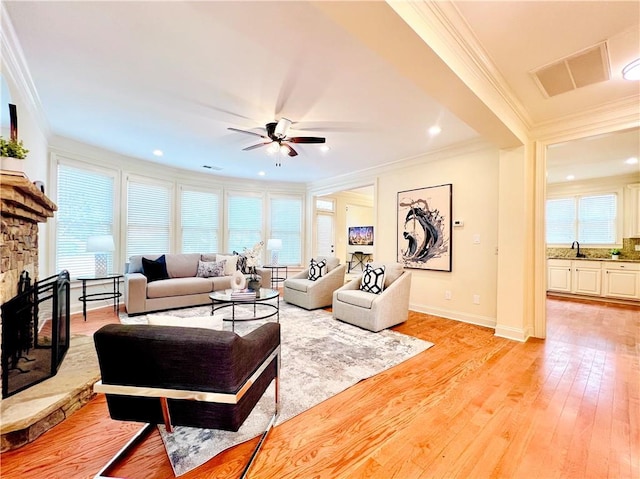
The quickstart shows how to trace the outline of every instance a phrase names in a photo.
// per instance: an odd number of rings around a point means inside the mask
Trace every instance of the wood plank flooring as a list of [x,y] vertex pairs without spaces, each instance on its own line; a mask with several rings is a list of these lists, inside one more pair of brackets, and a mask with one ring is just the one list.
[[[416,313],[395,330],[432,341],[436,346],[386,372],[362,382],[273,429],[252,471],[251,478],[370,478],[374,479],[477,478],[640,478],[640,307],[550,299],[548,303],[548,339],[519,343],[496,337],[490,329]],[[140,426],[109,419],[103,395],[98,396],[85,407],[29,445],[1,455],[1,478],[91,478]],[[174,477],[159,436],[155,431],[115,472],[121,478],[168,479]],[[188,479],[237,478],[254,445],[252,440],[226,452],[181,478]],[[73,318],[72,332],[90,334],[103,324],[118,321],[110,308],[90,313],[86,324],[80,315]]]

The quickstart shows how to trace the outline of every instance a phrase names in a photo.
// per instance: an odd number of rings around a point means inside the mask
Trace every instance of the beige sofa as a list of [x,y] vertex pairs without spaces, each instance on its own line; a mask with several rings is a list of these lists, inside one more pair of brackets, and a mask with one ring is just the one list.
[[[231,273],[223,276],[203,278],[197,276],[198,262],[202,260],[212,261],[215,257],[221,255],[211,254],[188,253],[190,254],[165,254],[166,266],[168,278],[149,282],[143,272],[142,257],[152,260],[158,259],[161,255],[138,255],[130,257],[128,271],[124,276],[124,299],[126,311],[130,315],[140,314],[148,312],[199,305],[210,304],[209,294],[214,291],[227,289],[231,288]],[[257,268],[263,287],[270,287],[271,279],[271,271],[267,269]]]

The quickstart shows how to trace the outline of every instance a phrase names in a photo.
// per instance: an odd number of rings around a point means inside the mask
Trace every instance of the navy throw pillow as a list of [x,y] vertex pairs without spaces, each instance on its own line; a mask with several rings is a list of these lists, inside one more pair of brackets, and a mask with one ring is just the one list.
[[164,279],[168,279],[168,274],[167,272],[165,255],[161,255],[157,260],[151,260],[143,257],[142,260],[143,270],[143,274],[147,277],[147,281],[151,282]]

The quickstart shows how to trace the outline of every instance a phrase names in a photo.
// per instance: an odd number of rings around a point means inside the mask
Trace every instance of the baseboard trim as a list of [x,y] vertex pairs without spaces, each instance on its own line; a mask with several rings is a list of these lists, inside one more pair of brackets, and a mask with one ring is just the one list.
[[496,326],[495,331],[495,335],[503,338],[520,342],[526,342],[530,335],[528,329],[515,328],[506,326]]
[[423,313],[471,324],[495,329],[496,325],[496,319],[489,317],[477,315],[472,315],[467,313],[459,312],[426,306],[427,305],[421,305],[416,304],[410,305],[410,309],[417,312]]

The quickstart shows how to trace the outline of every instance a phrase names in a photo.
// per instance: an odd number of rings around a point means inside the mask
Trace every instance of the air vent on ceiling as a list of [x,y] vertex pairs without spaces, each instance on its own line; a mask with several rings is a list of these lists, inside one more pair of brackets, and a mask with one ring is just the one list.
[[209,165],[202,165],[202,167],[208,169],[216,171],[220,171],[224,168],[221,167]]
[[608,80],[610,76],[610,71],[608,53],[606,41],[546,66],[540,68],[532,72],[535,79],[545,96],[550,97],[592,84]]

